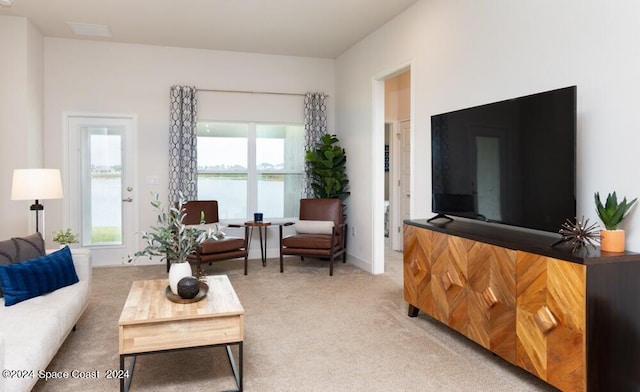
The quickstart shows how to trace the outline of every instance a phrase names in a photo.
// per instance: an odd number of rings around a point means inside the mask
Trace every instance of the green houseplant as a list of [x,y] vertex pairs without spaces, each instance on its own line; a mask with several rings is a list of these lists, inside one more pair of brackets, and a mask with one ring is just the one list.
[[186,226],[183,222],[186,213],[184,207],[186,200],[181,194],[177,204],[164,209],[157,193],[152,193],[153,197],[151,205],[158,213],[155,225],[150,227],[149,231],[142,231],[142,239],[146,241],[146,246],[143,250],[136,252],[134,256],[161,256],[163,260],[168,259],[171,264],[169,275],[169,281],[172,292],[177,295],[177,282],[183,277],[192,275],[190,265],[187,259],[188,256],[195,253],[197,248],[207,237],[207,232],[193,226]]
[[609,193],[604,204],[602,202],[598,191],[594,196],[596,206],[596,210],[600,219],[604,225],[606,230],[601,230],[601,250],[611,252],[624,252],[624,230],[618,230],[618,225],[624,220],[631,208],[635,203],[637,199],[636,197],[628,203],[626,197],[619,203],[615,192]]
[[320,139],[320,145],[315,149],[306,152],[305,159],[309,167],[310,179],[310,184],[314,192],[315,198],[338,198],[342,200],[346,199],[350,194],[348,190],[349,186],[349,181],[346,172],[346,157],[345,150],[338,145],[339,140],[335,135],[325,134]]
[[79,242],[78,238],[76,234],[72,232],[70,228],[61,229],[53,233],[52,241],[58,243],[62,247],[70,244]]

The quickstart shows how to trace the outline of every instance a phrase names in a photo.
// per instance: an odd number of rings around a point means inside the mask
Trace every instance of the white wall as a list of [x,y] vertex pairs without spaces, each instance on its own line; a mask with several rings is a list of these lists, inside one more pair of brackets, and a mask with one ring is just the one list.
[[[636,110],[640,63],[636,27],[640,4],[634,0],[617,0],[614,5],[602,0],[588,0],[577,5],[572,0],[523,2],[456,0],[422,0],[340,56],[337,61],[59,39],[44,39],[44,127],[45,137],[44,166],[61,167],[62,112],[138,114],[139,137],[138,178],[160,174],[159,190],[166,189],[166,163],[169,87],[174,84],[192,84],[202,88],[239,89],[274,91],[323,91],[331,95],[329,102],[329,129],[337,133],[347,152],[352,196],[347,200],[349,225],[357,227],[356,235],[349,238],[349,256],[365,267],[372,261],[374,243],[381,233],[373,233],[373,186],[383,182],[372,179],[375,168],[373,130],[373,82],[411,64],[413,169],[412,216],[419,219],[430,216],[430,172],[429,119],[432,114],[574,84],[578,86],[578,123],[577,192],[578,214],[596,220],[592,193],[615,191],[630,197],[640,196],[640,183],[637,179],[635,152],[639,140]],[[1,16],[0,43],[4,61],[0,65],[0,96],[1,187],[0,206],[5,224],[0,230],[3,238],[24,232],[28,203],[9,201],[10,170],[37,162],[25,136],[15,129],[28,133],[34,97],[26,74],[37,74],[38,61],[35,57],[38,37],[24,19]],[[640,212],[634,211],[626,221],[627,249],[640,251]],[[50,200],[47,204],[47,226],[52,229],[65,224],[60,202]],[[142,228],[152,220],[151,211],[141,208],[139,221]],[[140,183],[138,194],[143,198],[154,188]]]
[[[0,226],[0,240],[27,234],[35,228],[33,213],[29,212],[29,206],[35,201],[10,201],[13,169],[42,167],[43,161],[42,147],[43,117],[43,38],[36,28],[24,18],[4,16],[0,16],[0,51],[2,55],[0,65],[0,212],[3,222]],[[49,206],[49,201],[43,201],[44,206]]]
[[[365,263],[372,259],[374,242],[382,239],[381,234],[366,231],[373,225],[372,188],[376,183],[370,157],[373,152],[373,80],[391,73],[409,63],[412,67],[412,123],[414,128],[412,144],[412,217],[417,218],[430,217],[430,116],[434,114],[570,85],[578,86],[577,198],[578,214],[597,222],[593,200],[593,192],[607,193],[614,190],[629,197],[640,196],[640,182],[637,172],[637,153],[640,137],[637,109],[640,86],[640,56],[637,26],[640,3],[634,0],[621,0],[614,3],[598,0],[577,3],[571,0],[551,0],[510,2],[501,0],[422,0],[336,59],[336,125],[342,142],[348,153],[352,194],[349,200],[349,224],[358,227],[357,236],[349,238],[350,252],[354,258]],[[627,233],[627,249],[640,251],[640,211],[634,211],[624,223]]]
[[[135,114],[138,121],[138,148],[137,152],[138,170],[135,194],[138,198],[138,225],[142,231],[156,219],[149,205],[151,190],[166,196],[168,167],[169,90],[172,85],[193,85],[201,89],[220,89],[304,93],[308,91],[323,91],[331,96],[328,102],[329,130],[334,128],[334,60],[214,51],[50,38],[45,38],[45,143],[47,147],[44,155],[46,164],[52,167],[63,167],[62,144],[64,133],[62,126],[62,114],[66,112],[97,114]],[[234,95],[201,92],[199,96],[199,117],[205,119],[220,119],[222,104],[233,109]],[[53,229],[67,226],[62,206],[47,214],[47,225]],[[270,256],[277,254],[277,232],[274,227],[270,232]],[[144,179],[149,176],[159,176],[159,185],[147,185]],[[264,120],[274,120],[273,112],[266,110],[257,116]],[[299,100],[300,119],[303,112],[303,97],[286,98]]]

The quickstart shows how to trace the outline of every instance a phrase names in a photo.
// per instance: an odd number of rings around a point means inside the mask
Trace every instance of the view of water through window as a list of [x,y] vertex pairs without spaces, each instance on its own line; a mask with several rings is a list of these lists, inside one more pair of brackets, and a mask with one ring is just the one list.
[[219,214],[221,219],[246,219],[251,217],[254,212],[262,212],[265,218],[297,217],[302,183],[302,175],[304,168],[304,128],[300,125],[259,124],[249,123],[227,123],[199,122],[198,127],[198,196],[200,200],[213,199],[219,201]]

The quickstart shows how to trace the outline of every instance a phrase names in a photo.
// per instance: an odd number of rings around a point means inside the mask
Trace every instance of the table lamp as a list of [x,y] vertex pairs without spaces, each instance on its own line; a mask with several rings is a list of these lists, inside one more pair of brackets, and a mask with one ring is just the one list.
[[35,200],[35,203],[30,206],[30,211],[35,211],[36,217],[36,232],[39,232],[39,212],[42,211],[43,215],[43,233],[44,231],[44,206],[38,201],[49,199],[59,199],[63,198],[63,194],[60,171],[57,169],[16,169],[13,173],[11,200]]

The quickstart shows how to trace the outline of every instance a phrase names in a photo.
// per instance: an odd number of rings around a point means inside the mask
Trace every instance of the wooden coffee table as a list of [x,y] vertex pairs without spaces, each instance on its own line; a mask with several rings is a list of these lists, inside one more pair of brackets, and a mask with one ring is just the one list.
[[[198,302],[186,304],[171,302],[164,293],[169,282],[165,279],[137,281],[133,283],[119,320],[120,391],[128,391],[130,386],[137,355],[157,353],[178,350],[226,345],[227,353],[239,391],[242,391],[244,311],[227,275],[206,276],[209,291],[207,297]],[[236,366],[231,348],[234,344],[238,346],[238,366]],[[125,357],[131,357],[129,367],[125,369]]]

